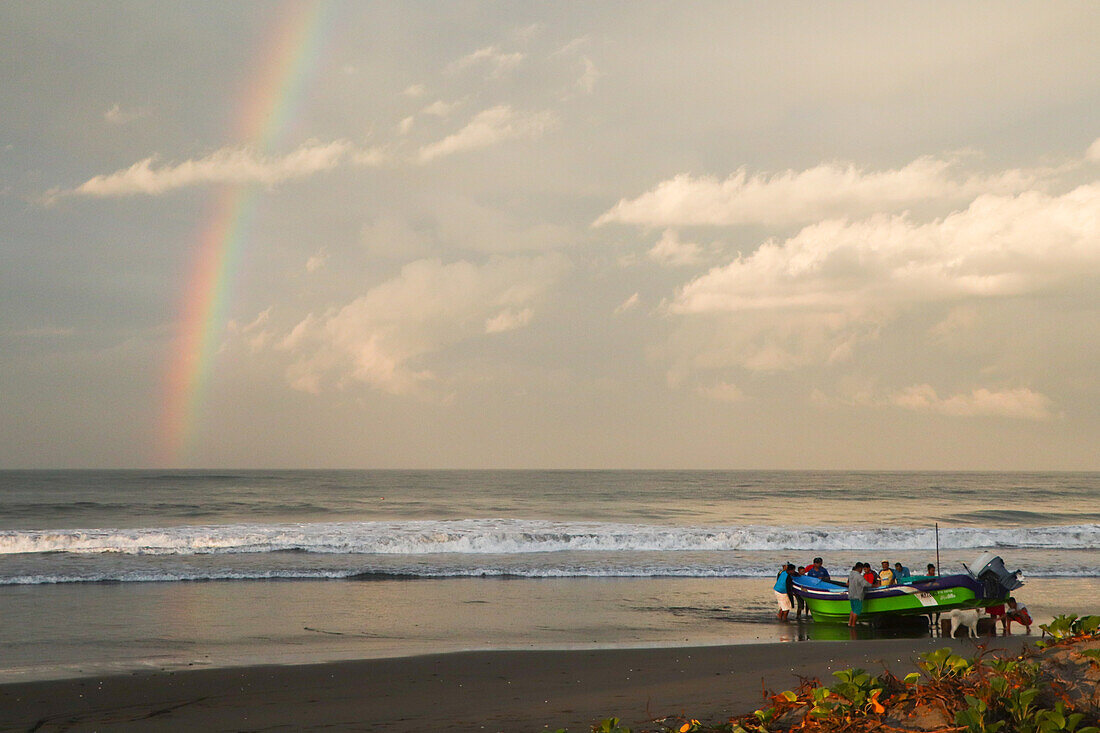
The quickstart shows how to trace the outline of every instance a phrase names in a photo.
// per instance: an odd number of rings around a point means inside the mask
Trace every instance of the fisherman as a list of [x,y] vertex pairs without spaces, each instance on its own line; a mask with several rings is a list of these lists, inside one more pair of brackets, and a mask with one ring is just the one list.
[[831,578],[828,571],[823,565],[823,559],[820,557],[814,557],[812,565],[806,567],[804,573],[807,576],[819,579],[827,580]]
[[1009,597],[1006,602],[1007,607],[1004,619],[1004,630],[1005,634],[1011,634],[1011,625],[1014,621],[1023,625],[1026,627],[1026,633],[1030,634],[1030,629],[1032,624],[1032,620],[1025,606],[1019,605],[1014,597]]
[[895,575],[893,570],[891,569],[890,564],[886,559],[881,562],[881,569],[878,574],[881,586],[887,586],[895,584]]
[[802,575],[794,564],[788,563],[786,567],[788,576],[787,581],[787,593],[792,606],[796,611],[796,619],[800,619],[803,613],[806,609],[806,603],[804,598],[794,592],[794,579]]
[[790,596],[788,594],[788,581],[790,577],[788,569],[792,565],[788,563],[782,565],[773,588],[779,610],[777,614],[777,618],[785,623],[792,607]]
[[896,582],[902,582],[910,578],[911,576],[910,570],[899,562],[895,562],[894,573]]
[[863,572],[865,564],[861,562],[855,564],[848,578],[848,595],[850,603],[850,612],[848,626],[855,627],[859,616],[862,612],[863,601],[865,592],[872,584],[867,581]]
[[879,582],[878,574],[872,569],[869,563],[863,562],[861,564],[863,571],[863,576],[866,580],[869,586],[877,586]]

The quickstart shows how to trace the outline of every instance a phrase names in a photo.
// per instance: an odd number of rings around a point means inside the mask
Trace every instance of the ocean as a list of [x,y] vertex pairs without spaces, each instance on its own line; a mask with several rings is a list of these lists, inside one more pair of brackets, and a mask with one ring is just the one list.
[[844,575],[856,560],[901,562],[917,572],[938,557],[942,573],[956,572],[986,549],[995,551],[1028,582],[1017,594],[1039,622],[1059,613],[1100,612],[1100,473],[1020,473],[667,471],[0,471],[0,680],[31,679],[156,668],[315,661],[470,649],[640,646],[846,638],[850,632],[823,624],[775,622],[770,582],[782,562],[806,563],[819,554],[834,574]]

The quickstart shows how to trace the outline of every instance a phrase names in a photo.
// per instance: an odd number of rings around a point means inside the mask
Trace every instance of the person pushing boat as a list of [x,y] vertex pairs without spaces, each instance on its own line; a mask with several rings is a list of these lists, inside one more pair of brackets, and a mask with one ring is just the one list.
[[848,596],[851,609],[847,626],[854,627],[862,610],[863,601],[865,592],[872,584],[868,582],[864,575],[865,564],[861,562],[855,564],[848,577]]

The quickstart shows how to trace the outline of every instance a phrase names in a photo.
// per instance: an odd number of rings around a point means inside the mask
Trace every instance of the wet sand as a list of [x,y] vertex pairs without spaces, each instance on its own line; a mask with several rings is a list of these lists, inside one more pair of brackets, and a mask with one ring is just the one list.
[[[800,676],[830,679],[831,671],[856,666],[879,672],[884,666],[899,674],[912,671],[916,655],[947,645],[969,655],[976,649],[973,641],[924,638],[700,647],[558,651],[482,651],[307,665],[268,666],[159,672],[0,685],[0,730],[49,731],[281,731],[304,730],[369,731],[528,731],[565,728],[574,733],[585,732],[599,719],[615,715],[634,728],[660,716],[682,713],[715,721],[754,710],[762,702],[762,688],[778,691],[797,685]],[[1035,637],[981,638],[990,647],[1017,650]]]

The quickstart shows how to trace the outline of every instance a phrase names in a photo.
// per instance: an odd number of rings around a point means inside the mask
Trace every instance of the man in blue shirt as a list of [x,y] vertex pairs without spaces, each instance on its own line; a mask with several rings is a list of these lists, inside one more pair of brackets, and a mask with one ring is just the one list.
[[781,571],[778,575],[774,586],[774,590],[779,611],[777,615],[778,619],[785,622],[792,607],[788,589],[790,575],[789,570],[792,566],[788,564],[784,564]]
[[910,570],[899,562],[895,563],[894,574],[896,581],[900,582],[911,577]]
[[823,567],[823,561],[821,557],[814,557],[812,565],[806,568],[805,575],[819,579],[828,580],[830,577],[828,570]]

